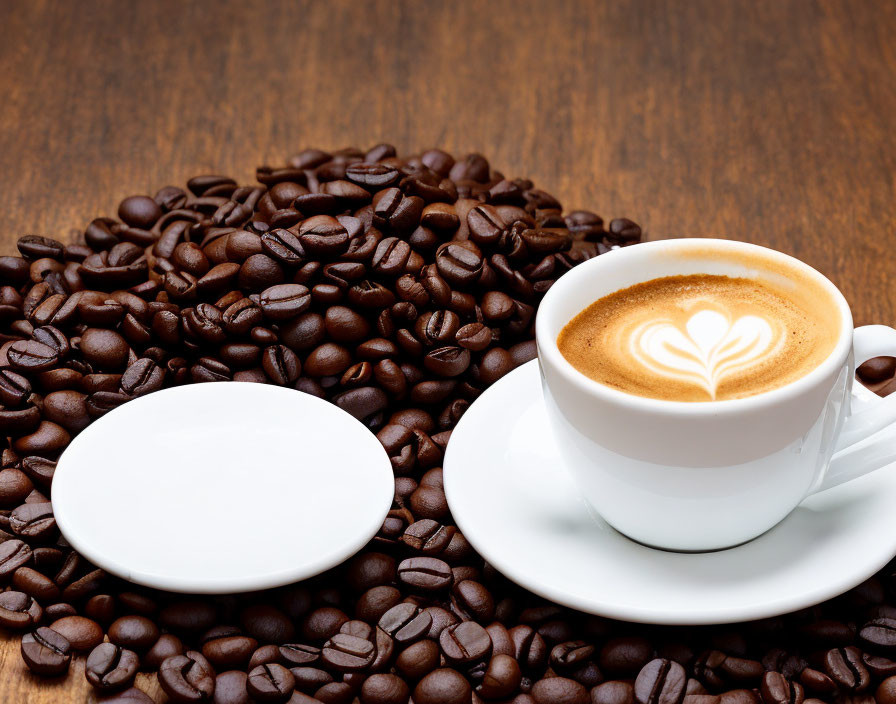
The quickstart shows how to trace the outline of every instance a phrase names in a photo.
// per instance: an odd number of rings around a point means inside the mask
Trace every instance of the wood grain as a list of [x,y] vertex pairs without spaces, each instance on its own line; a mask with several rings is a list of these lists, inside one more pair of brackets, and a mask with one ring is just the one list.
[[[149,193],[199,172],[224,172],[247,181],[258,163],[280,163],[304,146],[340,147],[390,141],[406,152],[437,145],[456,152],[480,151],[508,175],[529,175],[568,206],[595,209],[606,217],[627,216],[642,224],[651,237],[719,235],[753,241],[793,253],[831,277],[851,301],[857,323],[896,322],[896,43],[896,3],[796,0],[596,3],[585,0],[465,2],[194,2],[6,0],[0,12],[0,252],[11,252],[20,233],[68,237],[98,214],[114,214],[119,200],[130,193]],[[61,683],[36,683],[19,662],[17,639],[0,646],[0,700],[25,702],[80,701],[90,696],[79,670]]]

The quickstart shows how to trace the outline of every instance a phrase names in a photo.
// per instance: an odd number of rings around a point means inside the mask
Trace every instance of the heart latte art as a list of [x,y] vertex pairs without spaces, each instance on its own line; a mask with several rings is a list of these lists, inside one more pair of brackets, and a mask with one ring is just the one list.
[[744,397],[782,386],[808,373],[832,352],[839,330],[839,318],[819,302],[818,291],[805,293],[800,289],[786,290],[758,280],[710,275],[664,277],[633,286],[600,299],[576,316],[563,330],[557,340],[561,353],[582,373],[606,385],[637,395],[680,401],[710,401]]
[[648,322],[636,328],[628,340],[633,359],[658,375],[685,382],[699,383],[714,400],[719,381],[727,375],[734,374],[775,354],[783,343],[783,330],[775,329],[770,321],[756,315],[746,315],[735,320],[715,310],[699,310],[688,319],[683,329],[670,320]]

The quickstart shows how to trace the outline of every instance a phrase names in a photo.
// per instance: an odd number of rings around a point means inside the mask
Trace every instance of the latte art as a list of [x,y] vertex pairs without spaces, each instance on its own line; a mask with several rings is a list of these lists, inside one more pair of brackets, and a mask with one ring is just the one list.
[[707,401],[733,399],[756,394],[787,384],[808,373],[831,353],[839,333],[839,317],[832,314],[826,292],[808,280],[790,288],[752,279],[710,275],[689,275],[656,279],[616,292],[593,303],[568,323],[556,340],[561,353],[580,372],[604,384],[629,393],[661,399],[684,401]]
[[730,317],[713,310],[702,310],[690,316],[683,330],[668,320],[644,323],[634,331],[629,342],[629,348],[635,360],[657,374],[681,381],[699,383],[714,400],[719,381],[727,375],[739,372],[749,365],[759,363],[775,354],[782,344],[783,331],[774,329],[767,319],[754,315],[746,315],[732,321]]

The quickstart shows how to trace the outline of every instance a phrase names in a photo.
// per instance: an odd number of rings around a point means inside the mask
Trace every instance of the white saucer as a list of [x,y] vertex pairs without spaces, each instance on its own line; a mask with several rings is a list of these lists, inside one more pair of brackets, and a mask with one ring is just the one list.
[[332,404],[300,392],[262,384],[224,382],[197,384],[164,390],[133,400],[97,420],[73,440],[60,459],[53,480],[51,497],[58,526],[71,545],[96,565],[131,582],[177,592],[228,593],[273,587],[308,578],[342,562],[366,544],[382,525],[395,491],[389,456],[374,435],[356,419]]
[[[629,621],[676,625],[716,624],[762,618],[797,610],[836,596],[870,577],[896,555],[896,464],[807,499],[779,525],[748,544],[718,552],[694,554],[665,552],[639,545],[613,530],[584,503],[563,467],[559,465],[545,411],[537,361],[531,361],[497,382],[471,405],[452,434],[444,462],[444,484],[450,508],[460,529],[479,553],[506,576],[536,594],[581,611]],[[858,404],[871,393],[861,387],[856,391]]]

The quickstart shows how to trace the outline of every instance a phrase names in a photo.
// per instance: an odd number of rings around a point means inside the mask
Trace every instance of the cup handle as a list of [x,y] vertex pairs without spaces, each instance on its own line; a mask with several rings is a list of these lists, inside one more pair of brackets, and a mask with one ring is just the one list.
[[[828,468],[821,481],[810,493],[820,492],[856,478],[896,461],[896,428],[880,437],[873,436],[896,422],[896,393],[887,397],[869,402],[868,408],[849,415],[846,419],[837,440],[835,453]],[[896,329],[881,325],[870,325],[856,328],[854,332],[854,350],[856,367],[875,356],[896,356]]]

